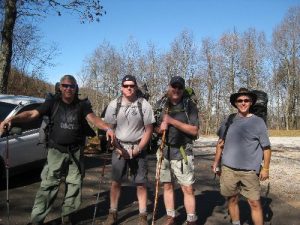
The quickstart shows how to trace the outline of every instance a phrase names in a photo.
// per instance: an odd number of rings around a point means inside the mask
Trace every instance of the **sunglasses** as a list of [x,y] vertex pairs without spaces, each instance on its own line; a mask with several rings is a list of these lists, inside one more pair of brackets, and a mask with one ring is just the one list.
[[62,87],[68,89],[66,88],[75,89],[76,87],[76,85],[74,84],[61,84]]
[[133,88],[136,86],[134,85],[121,85],[125,88],[130,88],[128,87]]
[[242,103],[243,102],[248,103],[252,101],[249,99],[239,99],[235,101],[238,103]]
[[170,86],[174,89],[177,89],[182,90],[183,88],[183,86],[181,85],[174,84]]

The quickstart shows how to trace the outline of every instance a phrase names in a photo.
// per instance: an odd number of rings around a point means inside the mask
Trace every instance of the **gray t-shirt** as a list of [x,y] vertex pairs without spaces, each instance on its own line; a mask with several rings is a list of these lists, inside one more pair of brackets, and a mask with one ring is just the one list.
[[138,100],[132,103],[126,103],[123,99],[122,101],[120,109],[117,116],[115,115],[116,111],[117,103],[118,99],[114,99],[114,100],[110,102],[107,108],[105,115],[105,121],[110,124],[116,125],[115,132],[117,139],[124,142],[136,142],[141,139],[143,135],[145,130],[144,126],[151,124],[155,122],[153,111],[151,105],[143,98],[141,104],[142,102],[143,122],[138,107]]
[[[271,145],[268,135],[267,128],[263,119],[253,114],[251,117],[241,117],[237,114],[233,119],[232,123],[229,127],[227,135],[225,141],[222,158],[222,164],[233,168],[249,170],[255,170],[258,174],[263,156],[263,148]],[[225,130],[227,118],[223,122],[220,127],[217,135],[221,138]]]

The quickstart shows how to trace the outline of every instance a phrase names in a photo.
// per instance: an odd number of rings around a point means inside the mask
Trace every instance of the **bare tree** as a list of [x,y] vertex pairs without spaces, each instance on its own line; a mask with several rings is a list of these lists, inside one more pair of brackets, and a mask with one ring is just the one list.
[[296,127],[299,110],[300,98],[299,99],[300,85],[300,72],[299,68],[300,46],[300,6],[290,8],[285,17],[279,26],[274,30],[273,35],[273,45],[276,55],[279,59],[277,71],[279,71],[275,74],[277,82],[281,84],[282,90],[285,94],[284,107],[285,128],[288,130]]
[[0,5],[4,11],[4,16],[3,25],[1,33],[0,63],[0,93],[7,93],[7,86],[13,52],[13,38],[15,25],[17,20],[25,17],[32,17],[36,18],[45,16],[49,13],[54,12],[59,16],[64,12],[73,12],[78,13],[82,22],[87,21],[98,21],[104,12],[99,0],[80,0],[74,1],[70,0],[58,1],[54,0],[42,1],[20,0],[5,0],[3,5]]

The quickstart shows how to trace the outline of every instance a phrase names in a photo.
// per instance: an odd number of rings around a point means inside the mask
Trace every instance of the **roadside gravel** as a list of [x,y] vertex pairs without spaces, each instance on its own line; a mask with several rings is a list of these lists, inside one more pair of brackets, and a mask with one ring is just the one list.
[[[270,139],[272,147],[272,154],[270,170],[270,178],[267,182],[262,182],[262,192],[263,196],[267,191],[269,182],[269,192],[275,195],[280,199],[285,202],[294,207],[300,209],[300,137],[271,137]],[[214,153],[215,149],[211,146],[214,146],[217,140],[217,137],[200,137],[197,141],[195,145],[197,154],[201,154]]]

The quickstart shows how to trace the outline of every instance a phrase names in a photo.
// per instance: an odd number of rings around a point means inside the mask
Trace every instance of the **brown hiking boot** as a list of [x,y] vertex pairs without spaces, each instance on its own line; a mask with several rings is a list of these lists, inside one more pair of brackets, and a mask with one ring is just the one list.
[[111,211],[110,209],[107,219],[101,224],[106,225],[115,225],[117,220],[117,211]]
[[162,224],[165,225],[175,225],[175,217],[169,216],[167,214],[167,217],[164,223]]
[[139,216],[138,225],[148,225],[147,218],[147,213],[140,213]]

